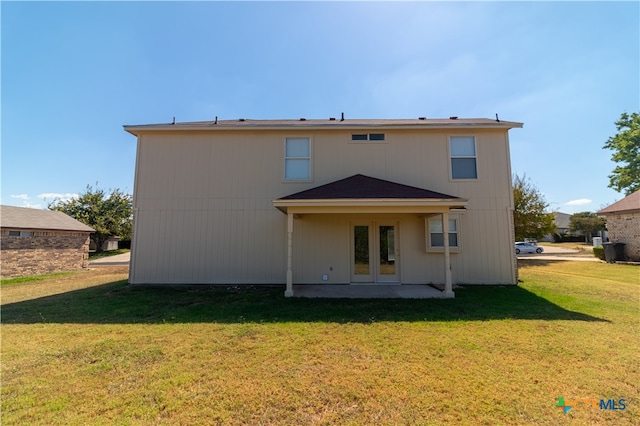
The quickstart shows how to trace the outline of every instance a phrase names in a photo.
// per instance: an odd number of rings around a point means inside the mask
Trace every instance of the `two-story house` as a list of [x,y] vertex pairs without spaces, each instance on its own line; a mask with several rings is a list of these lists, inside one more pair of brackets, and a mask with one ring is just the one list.
[[508,129],[522,127],[522,123],[484,119],[451,119],[373,119],[225,120],[125,126],[125,130],[138,137],[134,195],[135,214],[130,282],[136,284],[286,284],[285,296],[294,296],[294,284],[444,284],[443,297],[453,297],[452,284],[516,284],[516,263],[513,247],[513,206]]

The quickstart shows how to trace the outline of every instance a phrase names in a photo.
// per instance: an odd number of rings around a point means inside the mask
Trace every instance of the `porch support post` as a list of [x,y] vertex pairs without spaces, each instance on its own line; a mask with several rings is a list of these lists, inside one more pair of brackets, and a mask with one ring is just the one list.
[[445,298],[454,298],[455,296],[452,287],[451,265],[450,260],[449,233],[448,226],[449,228],[449,215],[448,211],[442,213],[442,219],[443,235],[444,243],[445,277],[445,288],[443,294]]
[[285,297],[293,297],[293,285],[292,262],[293,240],[293,233],[294,215],[291,213],[287,213],[287,261],[286,284]]

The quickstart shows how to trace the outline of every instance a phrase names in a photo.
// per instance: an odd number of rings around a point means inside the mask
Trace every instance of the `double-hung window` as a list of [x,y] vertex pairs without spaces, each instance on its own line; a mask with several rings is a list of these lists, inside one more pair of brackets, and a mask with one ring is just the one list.
[[311,180],[311,145],[310,138],[286,138],[285,143],[285,162],[284,179],[287,181],[306,181]]
[[[429,218],[428,223],[428,248],[433,249],[444,248],[444,237],[442,221],[442,217],[440,215]],[[460,247],[459,243],[458,220],[455,218],[450,218],[448,222],[448,235],[449,245],[452,249],[456,249]]]
[[477,179],[477,163],[475,137],[471,136],[458,136],[454,137],[450,137],[450,150],[451,172],[451,179]]

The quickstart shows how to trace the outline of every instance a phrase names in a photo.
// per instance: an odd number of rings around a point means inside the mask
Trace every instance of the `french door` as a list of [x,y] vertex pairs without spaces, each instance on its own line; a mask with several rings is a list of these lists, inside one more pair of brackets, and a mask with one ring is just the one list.
[[351,281],[355,283],[386,283],[399,282],[399,263],[398,226],[397,222],[358,222],[351,225]]

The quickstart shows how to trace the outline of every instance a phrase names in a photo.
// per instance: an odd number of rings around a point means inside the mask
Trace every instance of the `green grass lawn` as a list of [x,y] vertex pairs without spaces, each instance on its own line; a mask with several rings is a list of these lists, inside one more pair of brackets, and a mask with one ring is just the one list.
[[[426,300],[341,300],[285,299],[282,288],[134,288],[126,284],[126,267],[102,267],[88,271],[2,287],[2,424],[245,424],[249,425],[364,424],[549,424],[639,424],[639,384],[640,267],[588,262],[527,261],[521,262],[519,286],[466,287],[456,291],[456,299]],[[565,414],[555,405],[561,395],[566,401],[581,398],[626,400],[625,411],[574,409]]]

